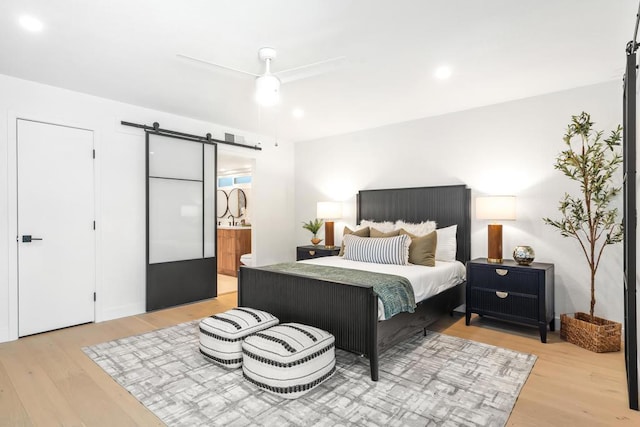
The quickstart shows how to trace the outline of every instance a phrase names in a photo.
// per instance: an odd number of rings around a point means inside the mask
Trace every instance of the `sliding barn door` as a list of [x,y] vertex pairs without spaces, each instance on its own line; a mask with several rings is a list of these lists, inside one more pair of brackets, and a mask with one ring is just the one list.
[[637,225],[636,192],[636,97],[637,93],[636,76],[636,52],[632,46],[627,45],[627,64],[624,81],[623,102],[623,164],[624,180],[623,193],[624,205],[623,210],[624,252],[624,346],[628,388],[629,407],[637,410],[639,406],[638,364],[639,364],[637,343],[638,339],[637,295],[637,242],[636,229]]
[[214,297],[217,293],[215,251],[215,185],[216,145],[148,132],[146,136],[147,156],[147,270],[146,307],[149,311]]

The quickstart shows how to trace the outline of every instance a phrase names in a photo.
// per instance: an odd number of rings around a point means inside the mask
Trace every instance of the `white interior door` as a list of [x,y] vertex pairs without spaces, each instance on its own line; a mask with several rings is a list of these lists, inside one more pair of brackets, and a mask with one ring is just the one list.
[[18,244],[18,329],[21,336],[94,321],[95,261],[93,135],[92,131],[17,119]]

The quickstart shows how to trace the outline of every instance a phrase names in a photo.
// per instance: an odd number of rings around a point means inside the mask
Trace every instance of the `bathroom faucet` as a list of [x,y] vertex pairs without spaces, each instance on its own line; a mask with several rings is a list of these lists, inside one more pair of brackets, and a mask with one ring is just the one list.
[[227,218],[227,219],[231,218],[231,221],[229,221],[229,226],[235,225],[233,224],[233,220],[234,218],[232,214],[230,214]]

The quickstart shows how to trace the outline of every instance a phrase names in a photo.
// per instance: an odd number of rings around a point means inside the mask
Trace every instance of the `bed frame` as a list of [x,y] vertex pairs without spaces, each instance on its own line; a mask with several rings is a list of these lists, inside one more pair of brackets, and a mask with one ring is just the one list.
[[[369,357],[372,381],[378,381],[378,355],[387,348],[411,335],[423,330],[443,315],[449,313],[464,301],[464,283],[458,285],[419,303],[414,313],[400,313],[385,321],[378,321],[378,299],[371,286],[349,284],[267,270],[256,267],[241,266],[238,279],[238,305],[264,310],[273,314],[283,322],[297,322],[317,327],[331,332],[335,337],[336,347]],[[420,222],[428,219],[436,221],[439,228],[457,224],[457,259],[464,263],[470,259],[470,190],[464,185],[359,191],[357,198],[357,220],[393,221],[400,219],[410,222]]]

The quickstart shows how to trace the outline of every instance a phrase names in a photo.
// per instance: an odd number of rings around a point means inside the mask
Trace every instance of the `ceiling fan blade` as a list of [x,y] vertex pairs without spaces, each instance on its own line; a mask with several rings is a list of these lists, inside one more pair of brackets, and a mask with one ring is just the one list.
[[197,58],[182,54],[176,54],[176,56],[201,63],[216,67],[244,74],[249,75],[253,77],[258,77],[261,75],[250,72],[234,68],[222,65],[205,60]]
[[301,66],[275,72],[274,74],[284,83],[314,76],[335,70],[342,66],[346,58],[344,55],[339,57],[331,58],[319,61]]

